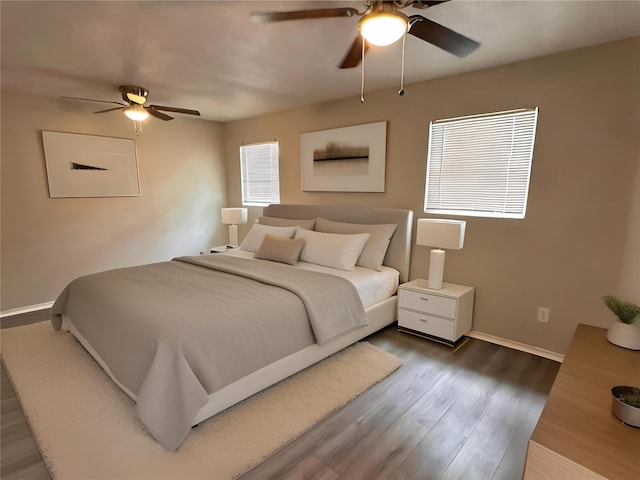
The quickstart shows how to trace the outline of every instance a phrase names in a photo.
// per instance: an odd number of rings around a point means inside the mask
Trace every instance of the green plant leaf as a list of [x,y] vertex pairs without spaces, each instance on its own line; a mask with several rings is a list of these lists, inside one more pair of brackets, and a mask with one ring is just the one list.
[[622,323],[628,324],[632,324],[640,314],[640,306],[635,304],[623,301],[612,295],[608,295],[603,297],[604,302],[609,309],[615,314]]

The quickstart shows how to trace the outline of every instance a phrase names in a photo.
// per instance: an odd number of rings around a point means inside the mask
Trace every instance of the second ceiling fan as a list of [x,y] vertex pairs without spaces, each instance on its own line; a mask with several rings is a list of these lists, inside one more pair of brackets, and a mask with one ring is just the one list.
[[480,47],[479,43],[465,36],[420,15],[406,15],[399,10],[409,7],[424,9],[449,1],[450,0],[409,0],[405,1],[365,0],[363,5],[367,8],[362,13],[351,7],[316,9],[298,11],[278,12],[258,12],[251,15],[264,22],[274,22],[294,20],[362,16],[358,24],[359,33],[338,68],[353,68],[359,65],[364,54],[371,44],[382,46],[391,44],[407,33],[459,57],[464,57]]
[[104,113],[117,110],[122,110],[131,120],[138,121],[144,120],[149,114],[164,121],[168,121],[175,118],[163,112],[172,112],[190,115],[200,116],[199,111],[190,109],[157,105],[146,105],[149,93],[147,89],[142,87],[131,85],[124,85],[117,87],[125,103],[118,101],[110,101],[94,99],[64,96],[62,98],[74,100],[114,104],[119,106],[95,112],[96,113]]

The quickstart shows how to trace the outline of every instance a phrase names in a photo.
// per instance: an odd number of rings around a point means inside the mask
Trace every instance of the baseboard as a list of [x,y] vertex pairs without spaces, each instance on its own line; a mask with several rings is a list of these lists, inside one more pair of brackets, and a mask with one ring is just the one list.
[[52,307],[54,302],[53,301],[40,304],[24,307],[13,309],[8,310],[0,313],[0,318],[2,318],[32,312],[47,309]]
[[564,357],[564,355],[536,347],[517,342],[473,330],[466,334],[466,335],[470,337],[496,344],[535,355],[553,360],[562,364]]

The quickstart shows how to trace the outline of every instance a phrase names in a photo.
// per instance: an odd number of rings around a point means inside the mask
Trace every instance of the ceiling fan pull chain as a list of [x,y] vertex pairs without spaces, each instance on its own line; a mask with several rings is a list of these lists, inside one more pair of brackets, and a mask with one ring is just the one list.
[[362,41],[362,49],[361,80],[361,103],[365,102],[364,94],[365,72],[365,45],[366,41],[363,36]]
[[405,54],[406,36],[406,32],[403,36],[402,51],[401,73],[401,82],[400,89],[398,92],[398,96],[403,96],[405,92],[404,89],[404,78],[405,58]]

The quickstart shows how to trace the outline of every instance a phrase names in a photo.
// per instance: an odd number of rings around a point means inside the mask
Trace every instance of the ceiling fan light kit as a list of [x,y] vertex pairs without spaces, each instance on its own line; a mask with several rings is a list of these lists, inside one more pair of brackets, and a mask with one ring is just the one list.
[[360,21],[358,25],[359,30],[364,39],[370,43],[377,46],[387,46],[393,44],[405,35],[408,31],[409,24],[406,16],[398,12],[378,12],[365,15]]
[[148,118],[149,115],[142,105],[136,103],[124,109],[124,114],[130,119],[134,121],[142,121]]

